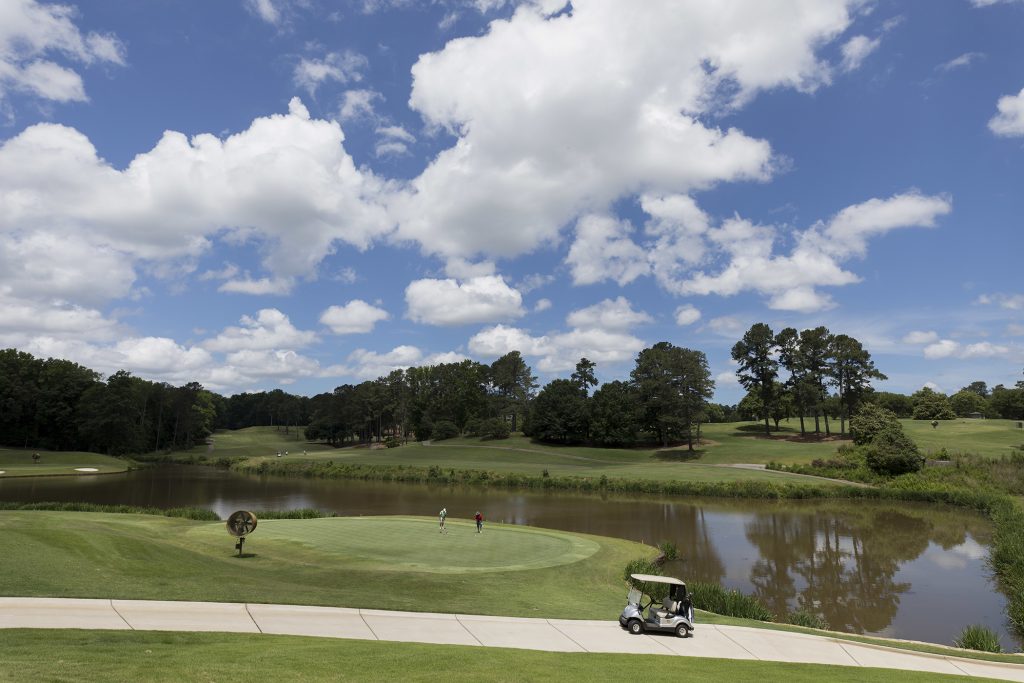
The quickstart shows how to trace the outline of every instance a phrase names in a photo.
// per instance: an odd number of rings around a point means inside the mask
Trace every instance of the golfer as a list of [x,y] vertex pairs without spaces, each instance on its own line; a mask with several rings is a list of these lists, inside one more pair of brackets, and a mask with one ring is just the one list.
[[478,510],[475,515],[475,519],[477,531],[477,533],[482,533],[483,516]]
[[445,526],[445,521],[447,516],[447,512],[446,508],[442,508],[439,514],[439,527],[440,525],[439,533],[447,534],[447,529]]

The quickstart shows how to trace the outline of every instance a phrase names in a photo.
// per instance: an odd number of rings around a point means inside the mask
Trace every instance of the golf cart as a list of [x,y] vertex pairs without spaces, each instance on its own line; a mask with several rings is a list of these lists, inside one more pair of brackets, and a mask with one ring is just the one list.
[[[692,603],[688,595],[685,583],[679,579],[662,576],[639,574],[630,574],[631,578],[642,588],[631,587],[627,599],[627,604],[619,618],[620,625],[634,635],[642,633],[647,630],[673,632],[680,637],[688,637],[694,628]],[[653,591],[662,592],[649,584],[668,584],[668,593],[659,607],[654,605]],[[644,615],[645,609],[647,613],[646,619]],[[643,605],[646,597],[647,603]]]

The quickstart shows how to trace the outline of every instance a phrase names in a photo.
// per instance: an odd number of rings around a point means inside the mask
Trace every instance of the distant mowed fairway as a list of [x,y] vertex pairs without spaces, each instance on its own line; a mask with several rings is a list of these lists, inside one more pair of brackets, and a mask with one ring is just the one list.
[[[336,448],[294,440],[297,436],[265,427],[219,432],[213,436],[213,450],[203,453],[212,459],[224,456],[249,458],[251,462],[278,461],[277,452],[289,452],[284,461],[304,460],[371,465],[396,465],[507,472],[539,476],[546,470],[551,476],[599,477],[668,480],[713,481],[753,480],[802,481],[801,477],[780,472],[733,468],[727,465],[779,463],[796,464],[833,456],[839,446],[851,440],[838,440],[839,421],[831,421],[832,439],[824,439],[824,422],[820,422],[822,439],[813,437],[814,419],[805,419],[806,435],[800,436],[798,419],[790,418],[768,437],[763,432],[763,423],[745,422],[702,425],[702,443],[691,453],[684,445],[666,449],[640,448],[600,448],[540,443],[519,434],[499,441],[464,437],[422,444],[413,441],[393,449],[358,447]],[[945,448],[949,454],[972,453],[990,456],[1009,455],[1014,448],[1024,447],[1024,432],[1012,420],[965,420],[943,421],[934,429],[928,421],[902,420],[903,427],[927,455]]]
[[[66,475],[76,475],[123,472],[129,468],[129,463],[121,459],[96,453],[71,451],[58,452],[33,449],[0,448],[0,477]],[[38,462],[33,461],[32,456],[35,452],[41,456]]]
[[940,421],[937,427],[932,427],[930,421],[922,420],[901,420],[905,431],[927,455],[944,448],[951,455],[970,453],[988,456],[1008,456],[1015,448],[1024,450],[1024,430],[1018,427],[1018,421],[995,419],[955,419],[957,420]]

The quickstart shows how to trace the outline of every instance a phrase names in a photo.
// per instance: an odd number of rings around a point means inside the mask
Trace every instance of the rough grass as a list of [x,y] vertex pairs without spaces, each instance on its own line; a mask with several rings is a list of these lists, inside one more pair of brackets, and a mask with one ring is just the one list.
[[[32,449],[0,448],[0,478],[22,476],[80,475],[89,473],[78,472],[74,469],[80,467],[96,468],[102,474],[128,471],[130,465],[128,461],[110,456],[89,452],[67,451],[51,451]],[[34,462],[32,456],[35,452],[41,456],[38,463]]]
[[[177,633],[55,630],[0,630],[0,681],[100,681],[108,683],[146,681],[176,683],[180,681],[419,681],[456,680],[460,681],[635,680],[641,673],[644,681],[728,681],[760,683],[766,680],[784,680],[790,683],[814,683],[825,680],[836,683],[881,683],[896,679],[893,670],[755,661],[665,657],[584,653],[557,653],[507,649],[312,638],[307,637],[211,633]],[[898,680],[913,683],[929,681],[976,681],[982,679],[914,672],[898,672]]]
[[[471,523],[451,523],[449,535],[439,535],[436,520],[405,518],[338,518],[262,521],[245,544],[246,557],[238,558],[222,522],[207,523],[145,515],[32,511],[0,512],[0,557],[4,558],[4,571],[0,573],[0,595],[278,603],[521,616],[608,618],[621,610],[625,593],[619,574],[628,559],[654,550],[628,541],[487,523],[481,535]],[[359,524],[365,524],[366,535],[351,532]]]

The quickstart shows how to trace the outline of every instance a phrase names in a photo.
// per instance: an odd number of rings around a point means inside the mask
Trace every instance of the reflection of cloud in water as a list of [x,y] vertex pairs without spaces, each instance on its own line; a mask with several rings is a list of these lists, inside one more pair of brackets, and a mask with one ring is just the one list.
[[986,549],[975,541],[971,536],[967,536],[965,542],[948,550],[938,548],[938,552],[933,552],[936,547],[933,543],[926,556],[935,564],[946,569],[966,569],[969,565],[984,559],[987,555]]

